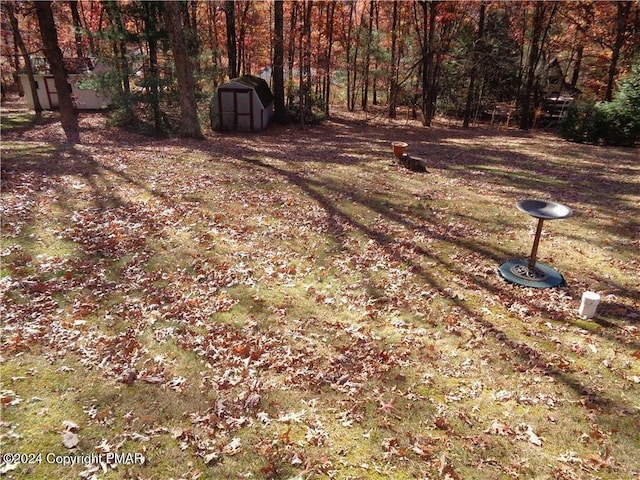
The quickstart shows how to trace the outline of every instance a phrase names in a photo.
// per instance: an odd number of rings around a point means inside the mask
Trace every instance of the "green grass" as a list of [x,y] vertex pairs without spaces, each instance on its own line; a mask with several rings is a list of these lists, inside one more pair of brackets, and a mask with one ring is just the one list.
[[[1,276],[3,307],[1,375],[3,452],[71,454],[102,453],[105,449],[144,454],[145,465],[123,465],[94,472],[101,478],[407,478],[568,478],[635,479],[640,474],[638,425],[640,397],[637,236],[630,220],[639,213],[637,151],[568,144],[548,135],[478,129],[466,132],[441,126],[427,130],[399,122],[347,128],[344,122],[304,130],[277,128],[256,136],[214,135],[202,142],[151,139],[100,127],[84,133],[85,143],[75,148],[58,147],[41,124],[32,128],[39,141],[3,133]],[[514,209],[516,201],[526,197],[550,198],[568,204],[577,214],[571,219],[545,223],[538,258],[562,271],[569,285],[551,290],[528,290],[505,283],[495,272],[500,262],[529,254],[536,221]],[[79,475],[86,467],[44,464],[3,466],[7,478],[67,478]],[[409,152],[427,162],[427,174],[413,174],[394,164],[389,143],[400,138],[409,142]],[[604,298],[597,317],[588,321],[576,315],[583,290],[598,290]],[[78,423],[79,446],[70,451],[61,445],[64,420]]]
[[0,116],[0,126],[3,132],[34,126],[35,122],[35,115],[27,113],[13,113],[11,114],[4,114]]

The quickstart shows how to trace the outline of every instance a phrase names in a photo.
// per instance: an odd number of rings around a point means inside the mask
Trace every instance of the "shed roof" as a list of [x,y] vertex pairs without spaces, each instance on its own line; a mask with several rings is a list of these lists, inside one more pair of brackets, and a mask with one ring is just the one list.
[[274,100],[274,96],[265,80],[259,77],[251,75],[245,75],[238,78],[233,79],[228,83],[239,83],[247,86],[255,90],[260,100],[264,107],[268,107]]

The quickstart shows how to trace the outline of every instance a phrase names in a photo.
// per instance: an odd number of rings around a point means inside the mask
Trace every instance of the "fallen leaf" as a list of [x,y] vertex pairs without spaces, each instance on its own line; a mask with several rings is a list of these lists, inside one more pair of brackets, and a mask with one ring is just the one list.
[[234,455],[238,453],[242,450],[242,446],[241,441],[238,437],[234,437],[232,441],[223,448],[223,453],[227,454],[228,455]]
[[75,422],[68,420],[64,420],[62,423],[63,428],[67,431],[76,431],[80,428],[79,427]]
[[248,410],[254,409],[257,408],[261,400],[261,398],[260,394],[253,392],[249,394],[245,400],[244,404],[244,408]]
[[494,420],[491,426],[484,432],[496,435],[509,436],[514,434],[514,431],[507,425],[497,420]]
[[9,463],[5,463],[0,466],[0,475],[3,475],[10,471],[11,471],[15,470],[18,466],[19,464],[17,463],[13,464]]
[[134,383],[134,382],[138,377],[138,371],[135,369],[126,369],[118,379],[118,381],[127,384],[125,385],[130,385]]
[[440,456],[440,462],[439,473],[441,477],[445,480],[460,480],[460,477],[456,473],[452,465],[448,462],[444,453]]
[[131,434],[130,433],[130,438],[135,441],[146,442],[150,441],[150,437],[145,435],[140,434],[136,432],[135,432]]
[[600,452],[592,454],[587,461],[589,465],[593,468],[597,470],[604,468],[613,468],[614,464],[612,457],[608,452],[605,452],[604,457]]
[[79,442],[79,438],[77,434],[73,432],[67,430],[62,433],[62,442],[65,447],[69,449],[75,448],[78,444]]
[[451,426],[448,420],[444,417],[438,417],[434,422],[437,428],[441,430],[448,430],[452,427]]
[[530,443],[538,446],[542,446],[543,441],[541,437],[538,436],[530,425],[521,425],[517,427],[521,433],[521,437],[526,440]]
[[220,454],[217,452],[212,452],[204,456],[204,460],[205,464],[210,465],[208,464],[213,464],[217,463],[220,459]]

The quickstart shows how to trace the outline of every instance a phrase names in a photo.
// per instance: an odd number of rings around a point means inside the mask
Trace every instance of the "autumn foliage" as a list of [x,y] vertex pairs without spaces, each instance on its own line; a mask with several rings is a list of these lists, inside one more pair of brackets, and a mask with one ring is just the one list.
[[[640,273],[640,167],[637,148],[569,142],[544,129],[522,129],[497,114],[494,123],[480,121],[497,105],[530,109],[537,127],[551,58],[564,74],[564,88],[607,110],[638,107],[637,73],[628,74],[637,42],[637,2],[285,1],[176,2],[168,9],[164,2],[47,1],[56,22],[58,47],[68,56],[91,56],[109,67],[98,83],[114,95],[111,110],[73,112],[81,141],[71,143],[57,111],[34,116],[11,88],[2,102],[0,265],[0,475],[9,479],[237,479],[637,480],[640,475]],[[284,109],[298,109],[300,125],[276,124],[261,133],[214,132],[203,121],[213,89],[233,74],[258,73],[266,66],[281,67]],[[537,223],[514,206],[524,198],[551,199],[572,208],[573,217],[545,222],[537,258],[559,270],[567,282],[557,288],[528,289],[505,281],[496,270],[504,261],[528,256]],[[11,37],[21,35],[27,52],[38,57],[44,48],[32,2],[2,2],[3,19],[12,14],[20,29],[3,36],[3,84],[9,88],[22,64]],[[595,318],[579,316],[580,298],[589,289],[602,297]],[[407,157],[395,158],[392,143],[405,142]],[[312,125],[306,113],[320,114],[326,121]],[[272,62],[271,48],[277,44],[281,66]]]
[[[90,56],[111,69],[109,89],[129,128],[144,120],[157,132],[172,130],[199,137],[193,114],[193,92],[203,103],[228,76],[264,73],[270,82],[273,71],[278,100],[278,120],[285,121],[287,108],[294,105],[301,123],[314,108],[327,114],[331,104],[366,110],[384,107],[392,118],[398,106],[406,106],[428,126],[437,112],[477,122],[497,102],[517,102],[521,129],[535,126],[546,96],[551,96],[549,66],[557,60],[563,92],[581,98],[610,101],[617,81],[629,71],[639,43],[636,2],[457,2],[417,1],[398,2],[364,1],[207,2],[191,0],[170,7],[162,2],[102,2],[94,1],[52,2],[60,48],[66,57]],[[34,7],[30,2],[16,2],[17,32],[3,35],[3,85],[8,89],[24,66],[14,37],[21,34],[31,56],[43,56],[42,30],[35,21]],[[170,42],[170,19],[177,21],[184,38],[177,43]],[[7,19],[9,9],[3,8],[3,19]],[[175,113],[180,103],[180,119]]]

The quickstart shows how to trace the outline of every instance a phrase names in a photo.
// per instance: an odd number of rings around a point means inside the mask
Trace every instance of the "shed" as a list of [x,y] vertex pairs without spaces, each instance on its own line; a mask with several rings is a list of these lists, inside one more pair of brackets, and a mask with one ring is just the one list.
[[[95,69],[93,61],[88,58],[64,58],[64,64],[69,84],[69,90],[73,97],[76,108],[89,110],[107,108],[111,102],[92,87],[85,85],[92,75],[100,72],[100,69]],[[53,76],[50,72],[46,63],[43,59],[31,59],[35,67],[34,77],[38,98],[43,109],[52,110],[58,108],[58,96]],[[34,109],[34,101],[26,73],[19,73],[19,79],[22,85],[28,107]]]
[[266,81],[259,77],[250,75],[244,75],[219,86],[210,103],[211,124],[213,129],[225,131],[233,130],[244,131],[255,131],[265,129],[273,116],[274,106],[274,97]]

